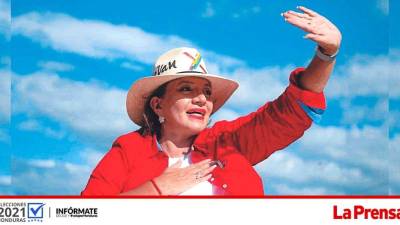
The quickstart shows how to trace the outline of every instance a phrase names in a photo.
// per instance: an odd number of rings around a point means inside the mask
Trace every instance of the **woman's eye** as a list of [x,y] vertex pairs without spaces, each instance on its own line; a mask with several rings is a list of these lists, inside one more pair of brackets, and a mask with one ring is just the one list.
[[179,91],[184,92],[191,91],[192,89],[190,87],[186,86],[182,87],[179,89]]
[[212,95],[212,91],[209,89],[205,89],[204,92],[205,95],[210,96]]

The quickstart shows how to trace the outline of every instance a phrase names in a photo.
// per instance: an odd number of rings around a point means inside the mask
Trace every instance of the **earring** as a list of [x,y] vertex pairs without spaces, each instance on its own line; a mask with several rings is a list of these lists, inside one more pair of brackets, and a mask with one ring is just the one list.
[[160,124],[164,123],[165,119],[163,116],[159,116],[159,120]]

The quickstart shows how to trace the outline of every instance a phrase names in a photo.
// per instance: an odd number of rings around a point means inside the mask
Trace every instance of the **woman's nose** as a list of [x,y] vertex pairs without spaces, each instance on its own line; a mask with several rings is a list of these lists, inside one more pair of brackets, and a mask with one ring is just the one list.
[[207,99],[204,93],[199,93],[198,95],[193,98],[193,103],[203,105],[206,103]]

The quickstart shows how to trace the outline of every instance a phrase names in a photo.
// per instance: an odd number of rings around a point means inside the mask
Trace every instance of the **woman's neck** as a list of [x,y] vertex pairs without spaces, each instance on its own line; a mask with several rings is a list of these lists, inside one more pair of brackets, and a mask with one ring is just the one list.
[[183,154],[188,152],[193,142],[194,138],[195,137],[187,137],[180,135],[175,135],[177,134],[166,132],[168,133],[164,133],[159,141],[163,151],[170,157],[179,157],[183,156]]

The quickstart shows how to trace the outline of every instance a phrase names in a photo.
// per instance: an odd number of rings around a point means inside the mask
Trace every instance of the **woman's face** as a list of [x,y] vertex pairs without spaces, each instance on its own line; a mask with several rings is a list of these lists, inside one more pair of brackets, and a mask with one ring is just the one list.
[[154,97],[151,102],[153,109],[159,116],[163,116],[165,120],[163,124],[164,132],[173,132],[185,135],[195,135],[202,131],[207,126],[213,107],[212,88],[210,82],[205,79],[194,77],[187,77],[174,80],[167,84],[166,91],[163,97],[161,98]]

